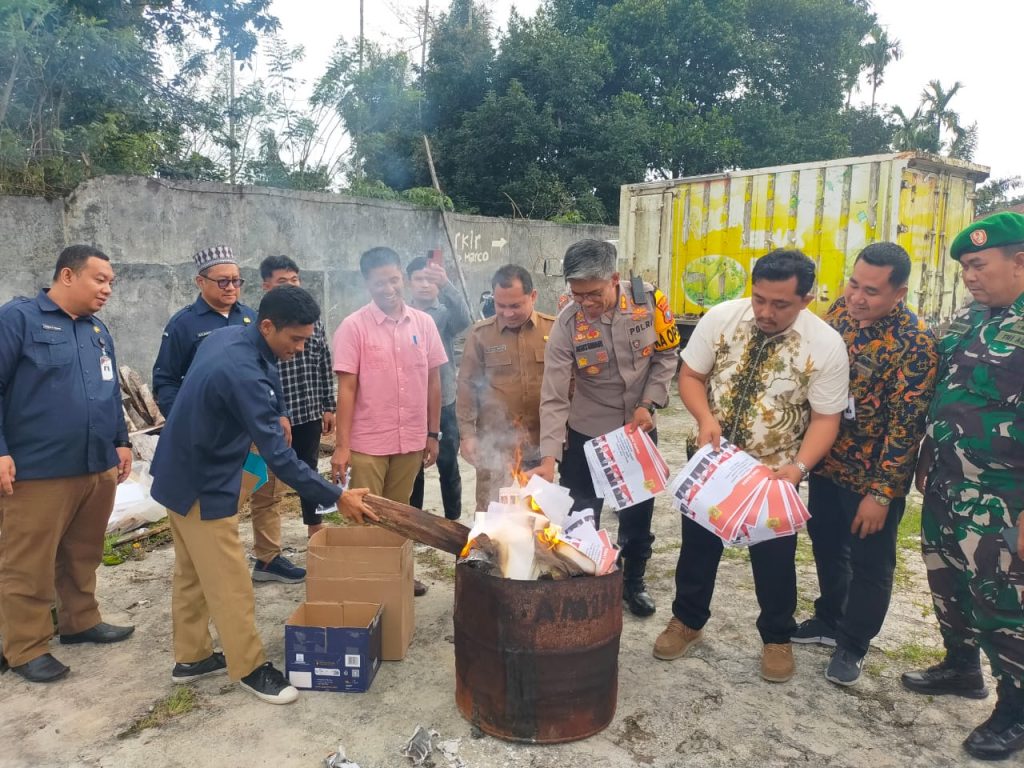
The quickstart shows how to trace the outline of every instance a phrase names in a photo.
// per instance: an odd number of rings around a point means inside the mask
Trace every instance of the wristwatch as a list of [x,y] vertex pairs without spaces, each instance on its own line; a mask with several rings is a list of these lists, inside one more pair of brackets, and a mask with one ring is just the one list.
[[644,408],[653,416],[656,410],[656,406],[650,402],[638,402],[634,409]]
[[131,441],[122,440],[118,440],[114,442],[115,448],[129,448],[129,449],[133,447]]
[[443,433],[441,432],[428,432],[427,437],[440,441],[441,437]]
[[871,493],[872,498],[880,505],[884,507],[888,507],[891,503],[892,500],[888,497],[882,494],[878,493]]

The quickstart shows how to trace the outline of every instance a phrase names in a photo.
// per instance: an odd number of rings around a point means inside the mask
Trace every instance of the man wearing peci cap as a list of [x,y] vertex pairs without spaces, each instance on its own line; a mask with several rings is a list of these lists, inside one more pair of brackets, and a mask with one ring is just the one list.
[[997,681],[997,700],[993,714],[970,733],[963,746],[976,759],[1002,759],[1024,748],[1024,520],[1024,360],[1024,215],[1006,212],[974,222],[953,240],[949,254],[961,264],[963,279],[975,302],[956,317],[939,343],[940,365],[935,395],[927,418],[926,435],[917,469],[916,486],[925,494],[922,510],[922,549],[946,655],[940,665],[902,675],[904,687],[926,695],[949,694],[978,699],[988,696],[981,673],[979,650],[986,653]]
[[[257,313],[239,301],[244,281],[241,277],[238,263],[230,247],[217,245],[199,251],[193,255],[196,271],[195,282],[200,292],[196,300],[173,315],[165,328],[152,376],[155,397],[163,416],[169,417],[185,376],[202,341],[217,329],[229,326],[254,324]],[[253,544],[256,561],[252,578],[263,581],[273,580],[288,583],[299,583],[305,579],[305,570],[293,564],[281,554],[281,528],[280,515],[276,507],[271,505],[255,505],[252,510]],[[282,425],[290,443],[290,424],[284,415]],[[285,413],[282,398],[280,411]]]

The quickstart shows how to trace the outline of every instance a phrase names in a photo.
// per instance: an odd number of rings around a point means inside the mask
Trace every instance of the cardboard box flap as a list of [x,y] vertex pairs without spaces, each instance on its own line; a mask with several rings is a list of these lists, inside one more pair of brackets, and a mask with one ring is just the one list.
[[381,610],[380,604],[351,602],[339,603],[327,603],[307,602],[299,606],[287,620],[287,625],[311,627],[348,628],[369,628]]

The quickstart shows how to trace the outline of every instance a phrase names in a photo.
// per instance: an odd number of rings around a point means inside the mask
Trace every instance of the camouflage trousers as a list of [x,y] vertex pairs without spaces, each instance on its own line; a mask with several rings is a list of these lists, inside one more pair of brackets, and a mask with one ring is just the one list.
[[1024,677],[1024,562],[1011,552],[1003,536],[1003,530],[1015,524],[1001,504],[949,502],[932,492],[925,495],[922,513],[922,549],[937,618],[946,648],[967,646],[979,648],[989,658],[994,677],[1011,681],[1020,688]]

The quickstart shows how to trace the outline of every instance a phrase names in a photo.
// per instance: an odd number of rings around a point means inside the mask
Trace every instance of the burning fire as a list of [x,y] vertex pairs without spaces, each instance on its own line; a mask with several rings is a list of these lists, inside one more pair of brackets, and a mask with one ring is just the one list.
[[552,524],[537,533],[538,541],[545,545],[550,549],[554,549],[559,544],[565,541],[560,537],[561,527]]

